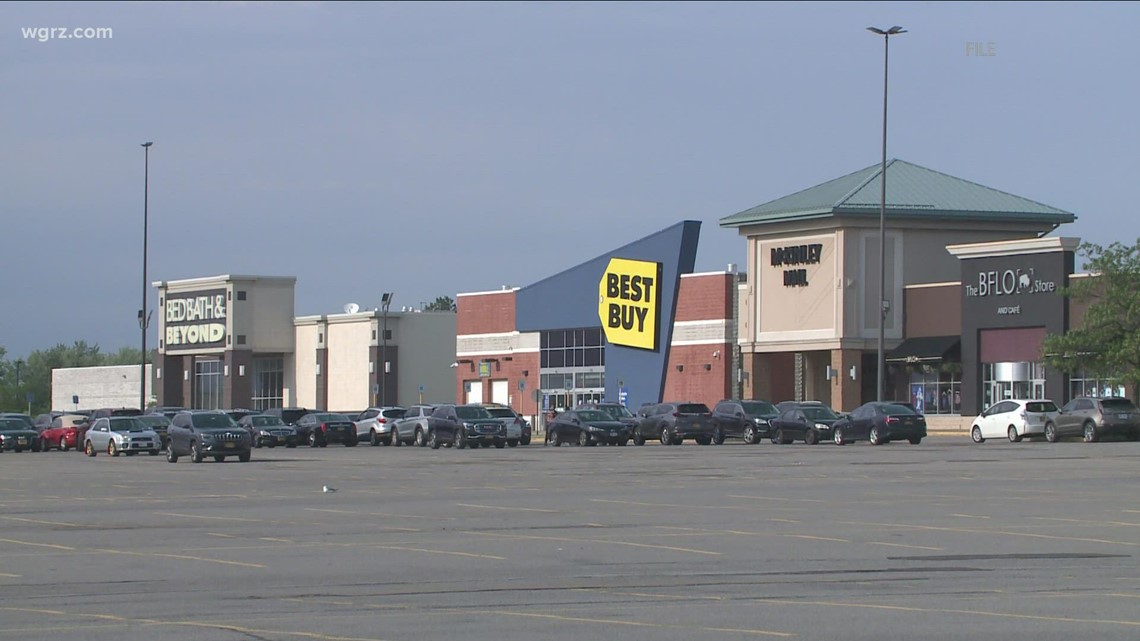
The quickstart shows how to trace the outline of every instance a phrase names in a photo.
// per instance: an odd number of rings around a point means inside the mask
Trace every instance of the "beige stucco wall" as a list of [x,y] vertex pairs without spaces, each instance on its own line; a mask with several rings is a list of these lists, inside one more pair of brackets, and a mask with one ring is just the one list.
[[316,407],[316,357],[318,331],[323,332],[323,324],[308,324],[295,327],[296,350],[294,359],[295,385],[295,398],[292,405],[304,407]]
[[371,393],[369,383],[369,348],[372,343],[373,324],[371,315],[354,314],[341,317],[330,317],[327,330],[328,384],[327,408],[341,410],[362,410],[368,407]]
[[[816,341],[839,338],[836,312],[838,308],[836,282],[840,275],[836,249],[836,233],[791,236],[777,239],[763,239],[755,244],[757,271],[754,275],[755,290],[760,302],[756,316],[757,341],[768,342]],[[772,265],[772,250],[791,247],[820,245],[818,262],[798,264]],[[792,286],[784,284],[785,273],[792,270],[805,270],[808,285]]]
[[[238,314],[234,317],[239,321],[247,321],[251,327],[242,327],[247,331],[235,332],[246,334],[250,341],[247,347],[256,353],[284,353],[293,351],[295,336],[293,318],[295,306],[294,283],[273,279],[254,281],[247,292],[247,301],[235,301],[237,305],[246,305],[252,313]],[[235,283],[235,289],[242,287],[246,283]]]

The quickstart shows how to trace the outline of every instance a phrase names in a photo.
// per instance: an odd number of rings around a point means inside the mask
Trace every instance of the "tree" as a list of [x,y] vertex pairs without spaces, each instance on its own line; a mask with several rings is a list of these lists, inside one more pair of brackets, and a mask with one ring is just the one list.
[[1060,292],[1074,301],[1088,304],[1081,326],[1072,328],[1064,335],[1049,335],[1043,343],[1046,364],[1071,374],[1083,371],[1128,382],[1134,394],[1140,385],[1140,238],[1135,245],[1128,246],[1116,241],[1106,248],[1092,243],[1083,243],[1077,252],[1086,258],[1086,270],[1092,275],[1088,278],[1074,279]]
[[51,373],[53,369],[113,365],[137,365],[140,361],[138,348],[124,347],[113,354],[102,354],[98,345],[89,345],[84,341],[76,341],[70,346],[60,343],[50,349],[32,351],[26,359],[7,360],[5,348],[0,347],[0,408],[4,411],[16,411],[23,412],[28,410],[28,393],[32,396],[31,410],[33,414],[51,410]]
[[455,312],[457,308],[454,300],[448,296],[439,296],[431,303],[425,306],[424,311],[448,311]]

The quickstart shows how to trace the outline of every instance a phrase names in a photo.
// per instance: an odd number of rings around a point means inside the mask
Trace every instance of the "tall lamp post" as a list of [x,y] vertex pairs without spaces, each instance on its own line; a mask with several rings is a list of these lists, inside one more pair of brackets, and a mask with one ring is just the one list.
[[380,396],[379,405],[382,407],[386,406],[386,375],[388,366],[388,362],[386,353],[387,343],[387,321],[389,308],[394,294],[390,292],[386,292],[382,294],[381,304],[382,306],[382,327],[381,334],[382,342],[380,380]]
[[885,321],[889,311],[889,303],[886,297],[885,258],[885,226],[886,192],[887,134],[887,101],[889,46],[889,37],[907,32],[897,25],[885,30],[874,27],[867,27],[868,31],[884,37],[884,79],[883,102],[882,153],[880,179],[881,185],[879,227],[879,287],[880,317],[878,325],[877,359],[876,363],[877,377],[877,391],[876,400],[881,402],[884,397],[885,365],[884,360],[884,331]]
[[150,314],[147,309],[147,263],[148,235],[149,172],[149,150],[154,142],[146,142],[141,144],[144,149],[144,213],[142,265],[142,306],[138,313],[138,320],[141,332],[140,385],[140,400],[139,409],[145,412],[147,406],[146,397],[147,380],[145,367],[146,363],[147,339],[147,330],[150,319]]

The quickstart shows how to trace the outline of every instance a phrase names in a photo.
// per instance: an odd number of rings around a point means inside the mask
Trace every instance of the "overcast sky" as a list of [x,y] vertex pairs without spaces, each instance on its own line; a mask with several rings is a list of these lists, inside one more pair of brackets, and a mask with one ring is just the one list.
[[[238,274],[297,276],[296,314],[337,313],[349,301],[375,308],[383,291],[393,291],[395,308],[449,295],[531,283],[685,219],[703,220],[697,270],[717,270],[744,261],[744,240],[717,225],[720,218],[880,161],[883,45],[864,27],[901,25],[910,32],[891,40],[889,155],[1074,212],[1080,220],[1058,232],[1103,244],[1140,237],[1135,208],[1140,142],[1137,120],[1140,4],[899,4],[704,3],[322,4],[318,3],[70,4],[0,4],[3,241],[0,341],[11,357],[81,339],[110,352],[141,341],[136,316],[142,298],[143,142],[150,140],[149,281]],[[30,27],[111,28],[110,39],[36,39],[23,36]]]

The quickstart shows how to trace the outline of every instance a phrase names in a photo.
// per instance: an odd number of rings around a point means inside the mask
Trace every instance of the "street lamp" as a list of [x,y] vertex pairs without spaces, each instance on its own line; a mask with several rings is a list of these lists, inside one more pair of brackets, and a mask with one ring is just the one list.
[[381,304],[382,314],[382,330],[381,335],[382,339],[380,397],[379,406],[383,407],[386,406],[386,376],[388,365],[386,353],[387,341],[387,321],[389,308],[394,294],[390,292],[386,292],[382,294]]
[[880,316],[878,327],[877,358],[876,362],[877,378],[877,401],[882,402],[884,395],[884,327],[889,308],[889,303],[886,297],[885,258],[885,225],[886,191],[887,133],[887,101],[889,46],[889,37],[907,32],[897,25],[885,30],[874,27],[867,27],[868,31],[884,37],[884,83],[881,174],[880,179],[881,183],[879,227],[879,288]]
[[144,214],[142,274],[142,306],[138,313],[138,321],[141,333],[140,382],[140,400],[139,409],[144,412],[147,406],[146,399],[146,358],[147,330],[151,316],[147,308],[147,259],[148,237],[149,167],[149,150],[154,142],[146,142],[141,144],[144,149]]

